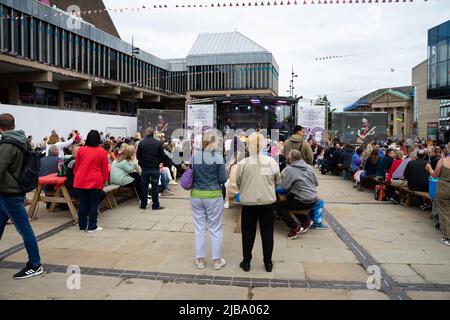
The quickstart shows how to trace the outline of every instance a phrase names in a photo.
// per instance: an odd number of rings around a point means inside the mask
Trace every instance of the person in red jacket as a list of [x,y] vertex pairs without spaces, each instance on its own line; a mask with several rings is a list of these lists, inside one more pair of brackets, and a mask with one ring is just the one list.
[[391,183],[392,179],[392,177],[394,173],[403,161],[403,154],[400,150],[396,150],[395,153],[395,159],[390,169],[387,177],[386,180],[387,183]]
[[101,200],[104,196],[103,186],[109,179],[109,171],[108,160],[106,150],[100,147],[101,140],[99,132],[95,130],[91,130],[86,139],[85,146],[79,149],[76,158],[74,172],[74,188],[78,189],[80,202],[78,213],[79,225],[80,230],[89,232],[102,231],[101,227],[97,226],[97,221],[98,207]]

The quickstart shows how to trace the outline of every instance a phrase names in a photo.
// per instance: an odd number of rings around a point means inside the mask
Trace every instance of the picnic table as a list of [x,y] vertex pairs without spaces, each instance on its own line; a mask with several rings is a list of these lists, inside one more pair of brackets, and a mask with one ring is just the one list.
[[[50,212],[54,212],[57,203],[63,203],[67,204],[72,217],[74,222],[77,222],[77,211],[73,203],[72,199],[66,186],[65,187],[66,177],[57,177],[57,172],[49,175],[41,177],[40,176],[38,186],[35,191],[33,199],[28,212],[29,217],[32,221],[37,219],[37,206],[38,202],[44,202],[51,203],[50,208]],[[54,185],[55,193],[48,193],[44,196],[40,195],[45,185]]]

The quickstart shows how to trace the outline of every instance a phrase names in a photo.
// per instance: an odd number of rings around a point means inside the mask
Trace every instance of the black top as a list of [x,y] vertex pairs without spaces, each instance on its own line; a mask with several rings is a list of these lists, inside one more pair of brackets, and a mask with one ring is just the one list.
[[166,155],[163,149],[163,143],[151,136],[140,141],[138,146],[137,153],[137,157],[139,165],[144,169],[154,169],[159,168],[160,163],[163,163],[165,167],[171,167],[172,165],[170,158]]
[[418,159],[416,160],[410,161],[407,165],[405,169],[404,176],[408,183],[408,188],[413,191],[418,191],[429,192],[429,175],[426,169],[428,162],[422,159]]

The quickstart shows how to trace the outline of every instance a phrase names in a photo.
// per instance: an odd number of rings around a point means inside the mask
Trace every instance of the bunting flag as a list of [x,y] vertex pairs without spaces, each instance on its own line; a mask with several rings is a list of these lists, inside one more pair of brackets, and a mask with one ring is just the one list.
[[[185,4],[181,3],[171,4],[163,4],[147,6],[143,5],[131,8],[126,7],[122,8],[108,8],[96,10],[85,10],[78,12],[71,13],[67,12],[60,12],[52,14],[44,14],[45,17],[50,15],[55,16],[71,15],[80,16],[98,15],[107,12],[122,13],[133,12],[143,12],[144,10],[165,9],[176,9],[209,8],[262,7],[292,6],[309,5],[327,5],[360,4],[374,5],[379,4],[381,5],[420,2],[431,2],[431,0],[346,0],[297,0],[290,0],[284,1],[271,0],[267,1],[263,1],[223,2],[213,2],[201,4]],[[0,19],[7,19],[14,18],[7,15],[0,15]],[[24,17],[30,17],[32,16],[24,15]]]

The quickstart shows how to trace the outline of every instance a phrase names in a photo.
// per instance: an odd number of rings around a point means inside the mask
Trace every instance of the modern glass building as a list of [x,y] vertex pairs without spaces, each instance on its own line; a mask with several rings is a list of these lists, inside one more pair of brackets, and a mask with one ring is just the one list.
[[133,52],[132,45],[112,35],[81,19],[75,20],[64,11],[35,1],[0,0],[0,103],[48,106],[85,111],[132,115],[136,115],[137,108],[183,109],[187,98],[239,95],[277,96],[279,66],[270,52],[238,32],[211,34],[200,34],[186,58],[165,60],[143,51]]
[[450,92],[450,20],[433,28],[428,31],[428,88],[427,93],[428,99],[441,99],[440,116],[440,138],[446,142],[450,141],[450,110],[449,106]]

